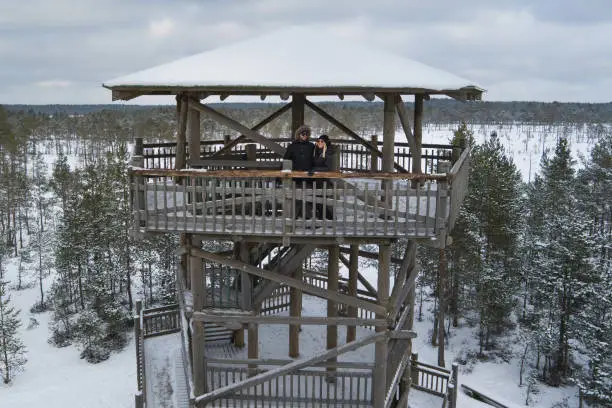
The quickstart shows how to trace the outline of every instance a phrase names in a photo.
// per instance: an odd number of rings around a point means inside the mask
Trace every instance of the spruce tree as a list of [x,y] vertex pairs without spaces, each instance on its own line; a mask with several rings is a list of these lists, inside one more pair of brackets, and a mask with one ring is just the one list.
[[19,311],[15,310],[11,303],[11,298],[7,291],[7,282],[0,280],[0,373],[5,384],[9,383],[13,377],[15,372],[25,364],[27,360],[25,356],[26,350],[24,345],[18,336],[18,329],[21,325],[19,318]]
[[533,280],[536,307],[544,311],[540,324],[539,333],[541,351],[545,354],[544,378],[552,385],[558,385],[570,374],[571,339],[576,339],[578,325],[577,314],[593,294],[595,279],[592,262],[593,246],[588,233],[591,228],[591,222],[581,209],[576,194],[575,171],[566,139],[559,139],[554,156],[549,159],[544,157],[542,165],[543,175],[543,200],[545,208],[542,220],[542,228],[534,246],[536,253]]

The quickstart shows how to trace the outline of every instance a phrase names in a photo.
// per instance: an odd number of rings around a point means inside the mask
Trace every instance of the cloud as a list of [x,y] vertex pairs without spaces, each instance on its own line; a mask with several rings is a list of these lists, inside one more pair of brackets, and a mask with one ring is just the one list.
[[464,0],[459,7],[455,1],[411,2],[400,0],[308,0],[196,0],[54,0],[30,0],[26,2],[4,2],[0,7],[0,60],[4,62],[0,75],[0,103],[60,103],[106,103],[110,101],[110,92],[100,87],[103,81],[264,33],[283,26],[299,24],[317,24],[345,37],[394,52],[470,79],[489,90],[485,97],[490,100],[576,100],[597,102],[611,100],[606,87],[612,64],[612,13],[608,0],[590,0],[586,8],[583,3],[567,0],[496,0]]
[[168,18],[165,18],[161,20],[151,21],[149,24],[149,33],[151,37],[156,38],[163,38],[168,36],[174,31],[175,25],[174,21]]
[[46,80],[44,81],[40,81],[35,83],[36,86],[44,88],[63,88],[71,86],[71,81],[63,80]]

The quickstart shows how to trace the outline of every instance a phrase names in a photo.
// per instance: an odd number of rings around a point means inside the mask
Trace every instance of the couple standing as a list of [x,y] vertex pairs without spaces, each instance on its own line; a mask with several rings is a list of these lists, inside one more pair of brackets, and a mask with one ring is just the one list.
[[314,145],[309,141],[311,134],[311,128],[305,125],[301,125],[296,131],[294,141],[288,147],[284,156],[284,159],[292,161],[292,169],[295,171],[304,171],[308,172],[319,171],[332,171],[332,152],[331,141],[327,135],[321,135],[316,141]]
[[[311,134],[311,130],[309,126],[303,125],[296,130],[294,140],[288,147],[284,156],[284,159],[292,161],[292,169],[295,171],[306,171],[310,175],[316,171],[329,171],[333,170],[333,151],[329,137],[326,135],[319,136],[314,146],[309,140]],[[301,187],[312,188],[312,181],[309,179],[294,178],[294,181]],[[316,219],[323,219],[324,207],[322,203],[316,203]],[[333,210],[330,205],[325,207],[325,218],[329,220],[333,219]],[[301,200],[296,200],[296,217],[302,217],[302,205]],[[305,203],[306,214],[306,218],[312,218],[312,203]],[[321,189],[327,182],[324,178],[316,181],[316,188]]]

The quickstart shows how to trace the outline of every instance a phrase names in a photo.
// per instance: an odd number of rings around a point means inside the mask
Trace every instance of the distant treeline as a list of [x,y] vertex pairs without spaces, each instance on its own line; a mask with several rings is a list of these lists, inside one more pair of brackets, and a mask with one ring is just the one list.
[[[518,122],[541,123],[612,123],[612,103],[553,103],[516,101],[512,102],[461,102],[449,99],[433,99],[425,102],[424,117],[425,123],[455,123],[463,121],[470,123],[499,123]],[[136,115],[165,111],[169,113],[174,110],[174,106],[129,105],[119,104],[104,104],[100,105],[3,105],[6,109],[13,112],[17,111],[48,115],[83,115],[105,111],[113,111]],[[319,105],[332,110],[351,111],[355,113],[365,113],[368,117],[382,115],[382,102],[367,102],[324,102]],[[265,103],[225,103],[217,105],[227,111],[272,110],[281,104]],[[412,103],[407,103],[408,109],[412,108]]]

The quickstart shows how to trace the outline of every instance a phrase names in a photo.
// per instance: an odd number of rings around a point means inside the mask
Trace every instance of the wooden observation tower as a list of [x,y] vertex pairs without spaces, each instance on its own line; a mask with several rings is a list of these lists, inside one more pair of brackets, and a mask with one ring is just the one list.
[[[137,139],[132,176],[133,229],[136,234],[176,233],[181,235],[180,266],[177,274],[178,306],[139,310],[136,320],[139,392],[136,397],[137,406],[154,406],[147,378],[146,338],[159,334],[180,333],[184,374],[183,405],[192,407],[225,406],[339,406],[383,408],[406,405],[408,390],[420,381],[411,364],[414,284],[417,273],[417,242],[444,248],[466,192],[469,169],[469,149],[438,145],[425,152],[422,142],[423,103],[433,95],[444,95],[461,100],[480,100],[483,90],[463,79],[408,59],[301,28],[291,28],[128,75],[105,83],[115,100],[128,100],[144,95],[176,95],[178,119],[176,144],[148,145]],[[291,163],[282,160],[287,144],[303,121],[306,107],[324,118],[347,136],[335,141],[338,170],[310,175],[291,170]],[[364,138],[310,100],[315,96],[351,96],[383,100],[382,138]],[[217,95],[221,100],[233,96],[279,97],[286,104],[250,128],[204,103]],[[200,127],[202,114],[235,131],[235,136],[210,142]],[[265,126],[285,113],[291,116],[292,132],[284,141],[267,138]],[[316,248],[328,251],[328,265],[325,273],[310,271],[305,265]],[[375,283],[359,272],[359,257],[376,258],[379,264]],[[333,210],[333,219],[302,218],[295,215],[310,205]],[[324,313],[309,316],[303,310],[306,296],[324,299]],[[391,249],[401,237],[408,240],[399,258],[391,256]],[[326,337],[317,350],[307,344],[312,333]],[[213,239],[231,248],[215,251],[202,243]],[[161,148],[172,150],[170,161],[159,162]],[[404,97],[414,96],[414,112],[405,109]],[[378,252],[359,250],[363,244],[377,244]],[[347,276],[340,276],[341,263],[349,270]],[[401,127],[405,136],[396,139],[396,128]],[[440,392],[448,395],[453,380]]]

